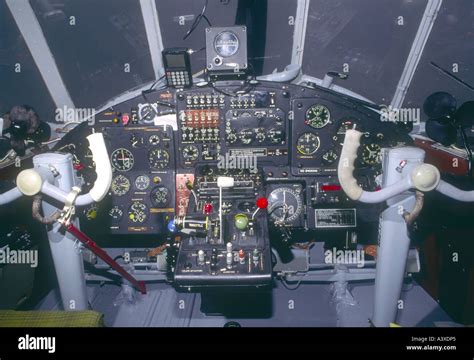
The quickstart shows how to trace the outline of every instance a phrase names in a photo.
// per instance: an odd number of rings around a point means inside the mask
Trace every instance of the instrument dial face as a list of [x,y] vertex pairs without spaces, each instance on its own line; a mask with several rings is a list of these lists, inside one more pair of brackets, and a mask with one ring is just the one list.
[[344,142],[345,138],[346,131],[355,127],[356,123],[352,120],[346,120],[341,123],[341,124],[333,138],[334,141],[338,144],[342,146]]
[[381,146],[377,144],[373,143],[364,146],[362,152],[362,162],[367,165],[375,165],[379,163],[380,162]]
[[238,138],[236,133],[233,129],[228,132],[226,136],[226,141],[231,144],[235,143],[236,142]]
[[154,169],[162,169],[166,167],[168,165],[169,161],[169,154],[166,150],[160,149],[154,149],[149,152],[148,157],[149,162],[150,166]]
[[268,138],[269,138],[271,143],[273,144],[277,144],[282,143],[285,141],[284,134],[283,130],[279,129],[275,129],[273,128],[268,131]]
[[134,201],[131,205],[128,212],[129,219],[131,222],[138,223],[144,223],[147,218],[148,210],[146,205],[141,202],[138,201]]
[[148,140],[150,145],[155,146],[159,144],[160,143],[160,139],[158,135],[154,134],[156,135],[151,135]]
[[147,104],[142,107],[141,108],[139,112],[139,118],[145,123],[152,123],[157,114],[155,109],[152,105],[148,104]]
[[252,130],[247,128],[246,129],[242,129],[239,134],[239,137],[242,143],[245,144],[249,144],[253,141],[254,137],[254,134]]
[[126,172],[133,168],[134,162],[134,157],[132,153],[128,150],[124,148],[118,148],[112,152],[111,157],[112,166],[118,171]]
[[338,159],[338,153],[333,149],[329,149],[322,157],[322,159],[325,164],[330,165],[334,164]]
[[297,151],[301,154],[307,156],[315,154],[318,150],[320,146],[320,140],[318,136],[312,133],[305,133],[299,137],[297,141]]
[[199,149],[194,145],[188,145],[183,148],[183,157],[185,161],[193,162],[196,161],[199,155]]
[[290,224],[297,220],[302,213],[303,205],[300,193],[295,189],[286,187],[274,189],[270,194],[268,200],[269,203],[268,210],[270,217],[275,223],[284,224]]
[[108,214],[112,219],[114,221],[120,221],[123,215],[123,211],[121,207],[119,206],[115,206],[110,209]]
[[131,147],[136,148],[140,147],[144,145],[144,140],[141,136],[134,134],[132,134],[130,138]]
[[330,121],[330,111],[326,106],[322,105],[313,105],[307,110],[306,115],[306,121],[305,119],[306,124],[316,129],[320,129],[326,126]]
[[165,207],[169,204],[170,198],[170,193],[168,189],[165,187],[161,186],[154,189],[153,190],[150,195],[152,203],[155,207],[161,208]]
[[256,137],[255,135],[256,140],[260,143],[264,142],[266,137],[265,130],[264,128],[257,128],[256,131]]
[[98,208],[96,204],[93,204],[84,210],[84,213],[88,221],[94,220],[97,218],[98,210]]
[[137,190],[143,191],[147,189],[149,187],[150,183],[150,178],[146,175],[139,175],[135,180],[135,186]]
[[113,194],[117,196],[122,196],[126,194],[130,189],[131,184],[130,183],[129,179],[123,175],[118,175],[112,180],[111,189]]

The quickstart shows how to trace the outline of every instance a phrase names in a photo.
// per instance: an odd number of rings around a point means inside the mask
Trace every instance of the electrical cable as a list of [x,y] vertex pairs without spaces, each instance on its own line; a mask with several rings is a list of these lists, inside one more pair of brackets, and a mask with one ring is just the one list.
[[302,282],[302,280],[299,280],[296,285],[295,287],[290,287],[288,283],[287,284],[283,277],[281,277],[280,280],[282,284],[285,288],[286,289],[291,291],[296,290],[299,288]]
[[187,32],[183,38],[183,40],[185,40],[192,34],[199,24],[203,18],[204,18],[210,27],[212,27],[212,26],[209,20],[205,14],[208,4],[208,0],[206,0],[201,12],[195,19],[189,30]]

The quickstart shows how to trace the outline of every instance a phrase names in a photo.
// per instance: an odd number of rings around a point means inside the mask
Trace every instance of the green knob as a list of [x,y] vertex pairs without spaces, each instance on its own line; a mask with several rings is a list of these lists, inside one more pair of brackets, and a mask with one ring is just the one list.
[[249,220],[246,214],[237,214],[234,219],[235,227],[239,230],[244,231],[248,228]]

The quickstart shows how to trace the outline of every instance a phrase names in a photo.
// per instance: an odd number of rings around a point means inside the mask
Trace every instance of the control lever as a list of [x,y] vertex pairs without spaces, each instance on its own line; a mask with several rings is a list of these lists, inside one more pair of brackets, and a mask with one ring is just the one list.
[[[18,175],[16,181],[17,187],[0,195],[0,206],[15,200],[23,195],[30,196],[34,196],[40,193],[47,195],[63,203],[68,201],[69,194],[52,184],[57,174],[54,168],[47,169],[43,167],[36,167],[33,169],[22,170]],[[91,190],[86,194],[78,196],[75,201],[75,205],[82,206],[101,201],[106,195],[110,187],[112,179],[112,171],[107,151],[102,133],[94,133],[87,137],[95,166],[97,178]],[[37,156],[39,158],[45,156],[49,154],[42,154]]]
[[225,188],[230,188],[234,186],[234,178],[232,177],[218,177],[217,180],[217,185],[219,189],[219,211],[220,239],[220,243],[224,242],[223,241],[223,231],[222,210],[222,189]]
[[411,209],[412,214],[421,211],[421,206],[414,193],[407,190],[415,189],[419,192],[438,191],[454,199],[462,201],[474,201],[474,191],[463,191],[441,180],[439,171],[435,166],[424,163],[425,152],[421,149],[412,147],[404,147],[384,150],[382,190],[374,192],[364,191],[359,185],[354,177],[353,172],[362,133],[353,129],[347,130],[338,166],[338,175],[339,181],[344,191],[350,199],[366,203],[375,203],[387,201],[387,207],[380,216],[376,268],[374,309],[372,323],[376,326],[387,326],[396,320],[399,301],[406,269],[406,263],[411,241],[406,223],[414,218],[404,216],[406,209]]

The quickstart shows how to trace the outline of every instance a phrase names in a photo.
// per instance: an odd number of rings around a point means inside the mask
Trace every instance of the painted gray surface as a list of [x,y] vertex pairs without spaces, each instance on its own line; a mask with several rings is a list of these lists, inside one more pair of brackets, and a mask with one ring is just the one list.
[[[440,72],[430,65],[431,60],[452,73],[454,62],[459,65],[459,73],[453,73],[474,87],[474,63],[473,59],[474,49],[474,3],[470,0],[459,0],[455,1],[444,1],[437,18],[409,90],[405,99],[404,107],[422,107],[425,98],[435,91],[447,91],[454,95],[460,105],[465,101],[474,100],[474,92],[461,85]],[[425,119],[423,112],[421,117]]]
[[[108,100],[112,97],[147,81],[154,79],[154,74],[147,39],[140,7],[138,0],[84,0],[80,1],[66,0],[60,8],[63,12],[65,19],[55,19],[47,16],[48,12],[42,7],[40,0],[30,0],[56,61],[61,74],[74,102],[77,107],[96,107]],[[70,15],[75,17],[76,25],[71,26],[69,21]],[[130,72],[126,73],[124,69],[126,63],[130,64]]]
[[[123,301],[120,291],[120,287],[112,285],[99,286],[95,285],[88,285],[90,304],[94,310],[104,313],[106,325],[110,327],[167,327],[172,326],[219,327],[230,321],[238,321],[242,326],[289,327],[326,327],[347,326],[366,327],[371,325],[368,320],[372,315],[374,292],[373,283],[363,283],[349,286],[357,304],[355,305],[338,304],[337,308],[331,297],[330,285],[303,284],[296,290],[287,290],[280,283],[276,283],[273,293],[272,307],[274,312],[270,318],[228,318],[221,316],[207,316],[200,311],[201,299],[200,294],[188,294],[178,293],[167,284],[148,284],[148,295],[137,295],[137,301],[133,304]],[[445,324],[451,321],[449,317],[429,295],[419,286],[415,284],[404,285],[402,293],[405,308],[399,312],[397,323],[405,327],[421,326],[426,327],[435,326],[435,323]],[[60,298],[54,290],[39,304],[38,309],[45,310],[59,310]],[[289,309],[289,301],[294,301],[294,309]],[[184,300],[184,309],[180,309],[180,300]]]
[[[15,105],[26,103],[35,108],[42,120],[52,120],[54,116],[55,105],[45,85],[43,80],[10,12],[7,7],[5,1],[0,1],[0,77],[1,81],[0,92],[0,114],[7,112]],[[21,64],[21,72],[15,72],[15,64]]]
[[[322,79],[327,71],[342,71],[344,62],[350,65],[349,78],[344,81],[338,81],[338,84],[358,93],[380,104],[390,104],[403,69],[425,8],[428,1],[424,0],[403,1],[399,0],[312,0],[310,4],[306,35],[306,41],[303,62],[303,72]],[[397,22],[399,16],[403,16],[404,26],[399,26]]]

